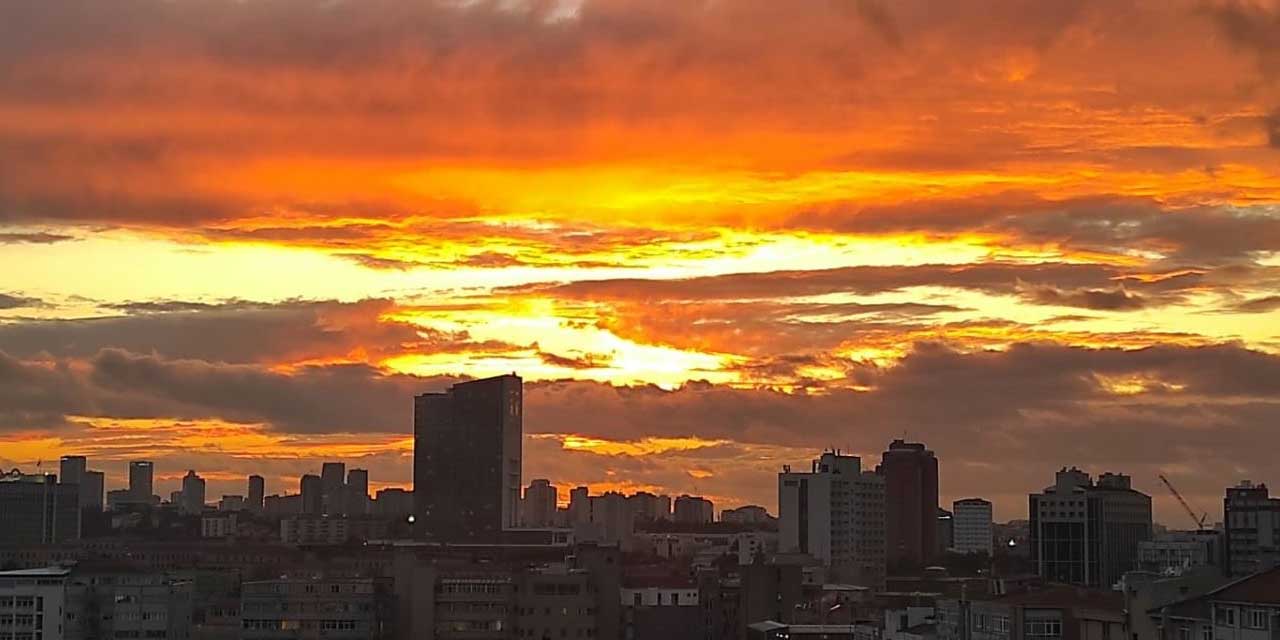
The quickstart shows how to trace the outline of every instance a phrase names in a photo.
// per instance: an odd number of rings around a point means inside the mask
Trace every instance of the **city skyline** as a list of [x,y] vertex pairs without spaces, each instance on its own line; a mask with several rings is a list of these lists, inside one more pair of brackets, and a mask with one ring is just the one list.
[[255,472],[274,494],[331,460],[370,470],[370,490],[411,483],[414,397],[515,370],[525,379],[524,477],[607,491],[708,495],[722,508],[776,502],[776,471],[831,447],[872,462],[896,438],[926,443],[940,457],[940,504],[981,495],[1003,521],[1020,516],[1049,471],[1070,465],[1130,475],[1167,526],[1187,526],[1181,507],[1156,479],[1166,476],[1198,511],[1210,511],[1239,480],[1278,483],[1272,458],[1280,422],[1280,6],[1235,0],[1004,2],[525,0],[495,2],[127,0],[123,2],[13,2],[0,5],[0,407],[0,468],[54,466],[61,455],[84,454],[116,490],[131,459],[154,460],[156,494],[168,496],[189,468],[201,474],[210,496],[239,492]]

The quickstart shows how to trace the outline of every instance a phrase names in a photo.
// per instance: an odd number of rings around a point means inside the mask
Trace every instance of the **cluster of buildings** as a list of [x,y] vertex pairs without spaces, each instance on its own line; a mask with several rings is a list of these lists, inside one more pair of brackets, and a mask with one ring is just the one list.
[[125,639],[181,640],[538,639],[573,638],[695,640],[830,638],[873,640],[1261,639],[1280,635],[1280,503],[1263,485],[1243,484],[1226,490],[1222,526],[1185,532],[1159,532],[1152,522],[1150,497],[1135,489],[1127,475],[1062,468],[1049,486],[1028,496],[1027,519],[996,525],[989,500],[970,497],[939,507],[939,458],[922,443],[894,440],[873,468],[837,450],[823,452],[805,469],[784,468],[778,475],[778,517],[755,505],[720,511],[706,497],[568,490],[566,500],[549,480],[522,478],[522,381],[512,375],[464,383],[415,398],[414,488],[387,488],[370,497],[368,471],[326,461],[318,474],[303,474],[296,494],[266,495],[262,476],[249,476],[245,493],[208,500],[204,481],[193,469],[166,501],[154,495],[154,466],[145,460],[128,463],[128,488],[103,493],[102,472],[89,471],[84,457],[66,456],[57,475],[10,472],[0,476],[0,640]]

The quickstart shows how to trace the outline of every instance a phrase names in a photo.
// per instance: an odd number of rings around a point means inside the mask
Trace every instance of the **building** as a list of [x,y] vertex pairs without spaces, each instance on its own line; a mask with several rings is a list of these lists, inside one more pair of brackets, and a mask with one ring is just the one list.
[[588,487],[580,486],[570,490],[570,500],[568,508],[568,517],[570,525],[582,523],[586,523],[590,521],[590,504],[589,491]]
[[833,580],[877,588],[883,585],[886,568],[885,525],[885,480],[883,476],[862,470],[860,458],[833,452],[824,452],[807,473],[794,472],[787,466],[779,476],[779,552],[808,554],[831,569]]
[[388,580],[373,578],[319,578],[315,579],[288,579],[244,582],[241,591],[242,640],[377,640],[390,637],[394,634],[391,588]]
[[503,531],[517,527],[522,473],[522,379],[513,374],[452,385],[447,392],[422,394],[415,398],[414,489],[416,524],[420,536],[440,541],[481,541],[498,539]]
[[1139,543],[1152,537],[1151,499],[1147,495],[1132,489],[1129,476],[1104,473],[1095,484],[1089,475],[1074,467],[1058,471],[1054,485],[1029,496],[1030,534],[1031,554],[1039,575],[1050,581],[1099,588],[1112,588],[1124,573],[1137,567]]
[[83,477],[87,469],[87,460],[85,456],[74,455],[72,456],[62,456],[60,460],[59,481],[65,484],[73,484],[80,485],[83,481]]
[[681,495],[674,500],[674,522],[689,524],[704,524],[714,522],[714,505],[710,500],[697,496]]
[[193,515],[199,515],[204,509],[206,497],[206,481],[196,474],[194,470],[189,470],[182,480],[181,500],[180,505],[182,512]]
[[263,477],[259,475],[251,475],[248,477],[247,508],[250,512],[258,513],[262,512],[264,508],[265,486],[265,481]]
[[672,502],[670,496],[662,495],[655,495],[651,493],[641,491],[628,496],[628,500],[632,505],[632,511],[638,521],[646,522],[663,521],[668,521],[672,519]]
[[263,504],[263,513],[268,516],[277,517],[302,514],[304,509],[303,498],[302,494],[290,494],[282,496],[276,495],[272,495],[264,497]]
[[370,510],[369,485],[368,471],[364,469],[352,469],[347,473],[346,492],[346,503],[343,513],[352,516],[363,516],[368,514]]
[[151,461],[131,461],[128,468],[129,484],[129,491],[134,497],[136,502],[148,504],[154,504],[159,501],[155,497],[153,482],[154,478],[154,467]]
[[1242,578],[1199,594],[1193,594],[1176,602],[1153,608],[1146,612],[1156,631],[1158,640],[1270,640],[1280,635],[1280,566]]
[[[596,614],[600,607],[600,598],[617,597],[617,589],[610,593],[597,590],[589,572],[560,564],[554,564],[520,572],[516,577],[514,634],[518,637],[551,638],[596,638],[599,631]],[[639,638],[654,636],[635,636]]]
[[[1221,566],[1223,533],[1215,530],[1202,530],[1204,531],[1168,532],[1156,535],[1152,540],[1143,541],[1138,544],[1138,566],[1140,570],[1156,573],[1165,576],[1175,576],[1205,567],[1217,567]],[[1213,573],[1221,574],[1220,570]]]
[[81,514],[79,503],[79,484],[58,484],[56,475],[27,475],[16,471],[0,473],[0,535],[0,540],[14,544],[50,544],[76,540],[80,538]]
[[938,599],[936,608],[937,638],[941,640],[977,640],[1120,639],[1129,637],[1125,621],[1124,596],[1120,592],[1098,590],[1062,585],[1023,590],[1013,593],[974,600],[947,598]]
[[775,521],[776,519],[769,515],[767,511],[764,507],[755,505],[747,505],[740,508],[721,510],[721,522],[746,525],[754,525],[767,524]]
[[104,507],[104,472],[89,470],[84,473],[79,491],[81,508],[97,512],[102,512]]
[[237,531],[237,516],[235,512],[229,513],[221,512],[217,514],[207,514],[201,517],[201,538],[227,538],[236,535]]
[[984,553],[989,556],[993,554],[994,537],[992,512],[992,503],[982,498],[968,498],[952,502],[954,537],[952,548],[959,553]]
[[400,488],[387,488],[377,491],[375,499],[373,509],[375,515],[381,518],[403,521],[413,512],[413,492]]
[[71,570],[63,568],[50,568],[9,571],[0,571],[0,640],[60,640],[75,636],[66,632],[64,613],[67,607],[66,596],[66,584]]
[[244,497],[240,495],[223,495],[218,501],[217,510],[221,512],[237,512],[246,510],[246,502]]
[[346,494],[345,480],[346,474],[345,463],[339,462],[323,462],[321,471],[322,513],[329,515],[339,515],[344,511]]
[[324,503],[322,483],[321,477],[313,474],[305,474],[300,478],[299,485],[302,505],[301,512],[310,515],[322,515],[324,508]]
[[921,443],[912,443],[899,439],[893,441],[882,455],[882,463],[876,470],[885,480],[885,532],[887,548],[887,564],[920,566],[931,560],[938,551],[936,520],[938,506],[938,462],[936,456]]
[[940,508],[939,507],[936,518],[938,553],[941,554],[953,549],[955,542],[955,525],[953,512]]
[[589,519],[590,527],[584,528],[580,526],[574,530],[579,539],[620,545],[625,549],[631,548],[635,519],[631,509],[631,504],[624,495],[618,492],[607,492],[598,496],[591,496],[589,500],[590,514]]
[[525,490],[522,505],[522,523],[524,527],[538,528],[554,526],[556,517],[558,494],[557,488],[545,479],[534,479]]
[[347,542],[351,537],[351,521],[345,518],[308,515],[283,518],[280,522],[280,538],[283,543],[294,545],[339,545]]
[[1239,577],[1249,575],[1280,564],[1280,498],[1270,497],[1267,485],[1243,481],[1235,487],[1227,488],[1224,500],[1224,539],[1225,565],[1229,575]]
[[666,640],[700,640],[704,637],[701,623],[702,611],[699,598],[700,594],[696,582],[687,576],[631,576],[624,575],[622,579],[621,598],[624,638],[658,638]]

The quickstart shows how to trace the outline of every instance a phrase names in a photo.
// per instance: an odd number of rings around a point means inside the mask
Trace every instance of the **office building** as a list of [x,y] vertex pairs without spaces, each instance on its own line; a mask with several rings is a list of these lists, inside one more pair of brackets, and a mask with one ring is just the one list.
[[363,516],[369,514],[369,488],[368,471],[364,469],[352,469],[347,473],[346,492],[346,503],[342,513],[351,516]]
[[393,604],[389,580],[375,578],[336,578],[288,579],[244,582],[241,592],[242,639],[247,640],[378,640],[392,637]]
[[1236,486],[1228,488],[1224,500],[1224,536],[1225,566],[1230,576],[1241,577],[1280,565],[1280,498],[1271,497],[1266,484],[1255,484],[1249,481],[1243,481]]
[[0,472],[0,540],[13,544],[50,544],[75,540],[80,538],[81,512],[79,505],[79,485],[59,484],[55,475],[28,475],[16,471]]
[[885,528],[885,480],[883,476],[862,470],[860,457],[825,451],[819,459],[813,461],[810,472],[794,472],[787,466],[779,476],[779,551],[785,553],[805,553],[831,569],[831,580],[875,588],[883,587],[886,567]]
[[87,469],[87,457],[75,455],[77,456],[62,456],[60,460],[60,466],[59,481],[64,484],[74,484],[78,485],[82,483],[84,475]]
[[681,495],[674,500],[674,518],[675,522],[687,524],[705,524],[713,522],[714,516],[714,505],[710,500],[697,496]]
[[1222,564],[1224,532],[1213,530],[1200,531],[1180,531],[1168,532],[1156,535],[1150,540],[1139,543],[1138,550],[1138,569],[1165,576],[1177,576],[1201,570],[1206,567],[1217,567]]
[[302,514],[319,515],[323,513],[323,492],[321,475],[305,474],[300,479],[299,486],[302,505]]
[[484,541],[500,539],[502,531],[518,527],[522,464],[522,379],[513,374],[452,385],[447,392],[422,394],[415,398],[414,491],[418,535],[440,541]]
[[323,462],[321,471],[322,513],[332,515],[340,515],[345,509],[346,492],[345,483],[346,471],[344,462]]
[[984,553],[992,556],[994,539],[992,503],[982,498],[968,498],[953,502],[952,519],[954,530],[953,548],[959,553]]
[[185,514],[199,515],[204,509],[206,494],[206,484],[203,478],[197,475],[194,470],[189,470],[183,478],[179,507]]
[[936,520],[938,507],[938,462],[936,456],[921,443],[907,442],[899,438],[893,441],[883,454],[881,464],[876,471],[885,478],[885,529],[887,548],[887,561],[890,566],[903,565],[918,567],[928,562],[938,550]]
[[522,505],[522,522],[525,527],[538,528],[550,527],[554,525],[556,516],[558,495],[557,488],[545,479],[534,479],[525,490]]
[[0,571],[0,640],[62,640],[79,636],[68,633],[64,625],[64,615],[68,606],[66,584],[72,570],[65,568],[54,567],[48,568]]
[[99,512],[103,511],[104,505],[104,489],[105,481],[103,471],[86,470],[82,478],[79,493],[81,508]]
[[1094,483],[1090,475],[1072,467],[1058,472],[1053,486],[1029,497],[1031,555],[1040,576],[1051,581],[1105,589],[1111,588],[1125,572],[1138,568],[1138,543],[1152,538],[1151,498],[1132,489],[1129,476],[1105,473]]
[[152,504],[156,502],[153,485],[154,473],[153,463],[149,461],[131,461],[129,465],[129,490],[138,503]]
[[250,512],[258,513],[262,511],[264,507],[265,487],[265,481],[263,477],[259,475],[250,475],[248,478],[248,486],[246,507]]

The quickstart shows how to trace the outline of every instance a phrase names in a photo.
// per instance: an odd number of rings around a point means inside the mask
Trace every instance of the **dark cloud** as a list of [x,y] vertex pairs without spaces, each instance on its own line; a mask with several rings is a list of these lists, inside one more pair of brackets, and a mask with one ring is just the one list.
[[1231,308],[1233,311],[1243,313],[1266,313],[1280,309],[1280,295],[1274,295],[1251,299],[1240,303]]
[[1074,307],[1103,311],[1127,311],[1145,309],[1149,304],[1148,300],[1142,296],[1129,292],[1122,287],[1111,289],[1087,289],[1065,290],[1050,286],[1024,287],[1020,292],[1024,298],[1037,304]]
[[73,236],[61,234],[42,232],[20,233],[22,232],[14,232],[10,233],[0,233],[0,244],[52,244],[72,240]]
[[20,308],[44,306],[44,302],[37,298],[0,293],[0,310]]

